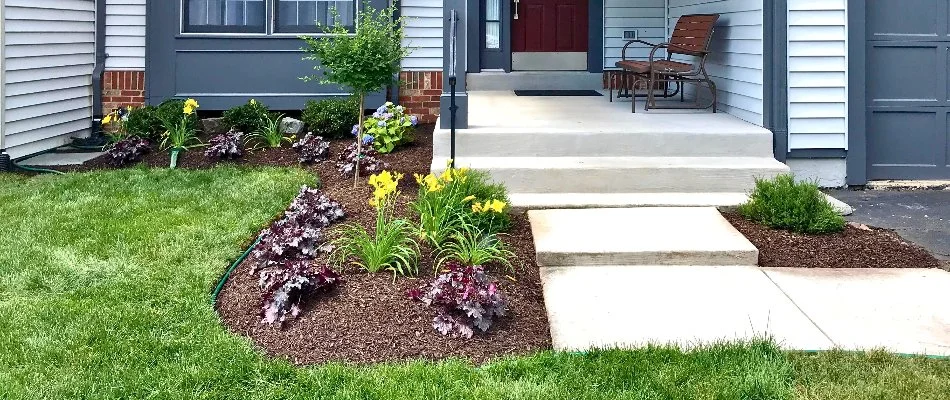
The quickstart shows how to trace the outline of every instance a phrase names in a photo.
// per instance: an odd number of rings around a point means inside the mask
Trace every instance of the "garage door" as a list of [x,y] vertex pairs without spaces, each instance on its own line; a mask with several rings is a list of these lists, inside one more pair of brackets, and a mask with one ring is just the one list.
[[950,86],[947,81],[950,60],[950,0],[876,0],[867,2],[867,96],[868,179],[950,179],[950,161],[948,157],[948,115],[950,108]]

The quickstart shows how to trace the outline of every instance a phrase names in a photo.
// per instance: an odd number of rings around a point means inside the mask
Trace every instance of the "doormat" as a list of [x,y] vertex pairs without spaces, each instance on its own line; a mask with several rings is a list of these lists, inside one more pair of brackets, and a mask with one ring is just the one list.
[[597,96],[603,96],[603,94],[595,90],[515,90],[514,93],[518,96],[530,96],[534,97],[545,96],[565,96],[574,97]]

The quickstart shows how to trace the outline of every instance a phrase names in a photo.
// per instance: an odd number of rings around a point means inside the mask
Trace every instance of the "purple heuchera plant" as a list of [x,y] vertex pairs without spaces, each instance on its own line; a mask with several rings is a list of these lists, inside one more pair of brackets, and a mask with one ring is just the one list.
[[291,146],[298,151],[300,155],[299,158],[300,163],[307,164],[326,160],[329,156],[330,143],[321,136],[315,136],[312,132],[308,132],[304,137]]
[[212,158],[229,159],[240,157],[242,153],[241,139],[244,133],[232,130],[230,132],[213,136],[209,141],[208,146],[204,153],[206,157]]
[[114,166],[123,166],[139,160],[149,149],[149,141],[138,137],[129,137],[113,144],[106,152],[108,163]]
[[481,266],[464,266],[456,262],[449,262],[447,272],[439,275],[427,285],[416,289],[412,289],[407,293],[410,297],[438,310],[438,314],[433,320],[432,327],[443,335],[470,338],[474,335],[476,329],[482,332],[487,331],[496,318],[505,314],[507,303],[498,288],[496,282],[491,281]]
[[356,142],[346,148],[338,157],[337,168],[341,175],[345,177],[351,177],[355,174],[356,160],[359,159],[360,176],[367,176],[381,172],[389,166],[386,163],[378,159],[379,153],[370,146],[364,146],[361,154],[357,149]]
[[341,205],[324,194],[319,190],[303,185],[297,196],[292,202],[284,214],[285,219],[292,220],[296,220],[302,224],[318,228],[324,228],[335,222],[345,218],[345,213]]
[[276,265],[262,270],[259,275],[259,285],[262,290],[261,307],[262,323],[270,324],[279,323],[283,324],[287,319],[297,317],[301,311],[301,305],[305,298],[316,291],[330,289],[342,281],[341,276],[327,266],[313,267],[311,260],[285,260]]

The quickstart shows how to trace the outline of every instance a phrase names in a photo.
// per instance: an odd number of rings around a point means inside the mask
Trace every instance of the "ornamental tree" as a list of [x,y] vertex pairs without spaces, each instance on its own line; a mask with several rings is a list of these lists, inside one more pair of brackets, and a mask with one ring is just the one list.
[[[334,17],[334,24],[325,30],[328,35],[318,37],[302,36],[306,44],[302,50],[307,54],[303,59],[316,62],[314,68],[320,74],[303,77],[303,81],[317,81],[322,84],[337,84],[349,89],[359,100],[359,123],[354,127],[358,154],[362,154],[363,138],[363,124],[366,95],[381,90],[394,83],[400,70],[401,60],[411,52],[402,45],[404,35],[402,18],[394,18],[395,5],[378,11],[365,4],[358,14],[355,34],[351,34],[341,21],[338,15]],[[354,188],[359,180],[359,159],[354,180]]]

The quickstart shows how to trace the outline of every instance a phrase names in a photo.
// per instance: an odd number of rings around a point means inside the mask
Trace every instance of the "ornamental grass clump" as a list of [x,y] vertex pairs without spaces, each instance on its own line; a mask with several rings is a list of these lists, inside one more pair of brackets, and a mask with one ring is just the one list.
[[419,218],[417,228],[419,237],[437,248],[442,247],[453,234],[461,231],[465,225],[470,225],[483,234],[490,235],[505,231],[510,227],[510,221],[507,192],[503,185],[491,183],[488,173],[461,168],[455,169],[450,168],[441,174],[414,175],[419,187],[417,199],[410,206]]
[[409,276],[418,274],[418,262],[419,247],[412,237],[413,230],[410,221],[394,217],[396,204],[400,194],[398,187],[399,181],[403,178],[403,174],[384,171],[369,178],[369,185],[374,189],[370,203],[376,210],[376,221],[372,234],[359,224],[347,224],[340,229],[339,236],[333,243],[336,248],[333,258],[339,265],[348,261],[352,264],[371,273],[387,270],[397,275]]
[[470,224],[462,224],[462,229],[452,233],[446,242],[437,253],[438,260],[435,267],[437,271],[450,262],[455,261],[467,265],[486,265],[490,263],[495,263],[504,267],[509,270],[513,270],[512,260],[517,258],[516,254],[510,250],[509,246],[499,238],[499,234],[486,234]]
[[488,277],[482,266],[464,266],[456,262],[450,262],[446,272],[439,275],[427,285],[409,291],[408,296],[428,306],[437,308],[438,312],[432,323],[434,329],[444,335],[469,338],[473,337],[476,331],[486,332],[497,318],[505,315],[507,302],[495,282]]
[[[302,50],[307,54],[303,59],[315,62],[314,69],[320,71],[320,75],[302,77],[306,81],[317,81],[322,84],[337,84],[345,87],[358,98],[358,120],[356,126],[356,152],[361,153],[365,142],[361,128],[363,124],[363,113],[367,94],[377,92],[394,83],[401,69],[401,60],[411,51],[403,45],[405,20],[401,17],[396,19],[396,5],[378,11],[367,5],[357,15],[356,31],[351,33],[349,27],[344,25],[338,15],[334,15],[334,24],[325,31],[326,35],[318,36],[304,36],[305,46]],[[356,157],[354,171],[354,188],[358,185],[361,169],[359,165],[363,160]]]
[[387,102],[376,110],[372,116],[365,121],[363,126],[365,134],[364,139],[368,138],[378,152],[384,154],[392,152],[396,148],[408,144],[413,140],[412,134],[418,122],[418,117],[406,115],[404,107],[395,105],[391,102]]
[[771,179],[757,179],[749,200],[738,207],[738,212],[746,218],[776,229],[783,229],[806,234],[823,234],[843,231],[845,224],[845,220],[825,197],[815,182],[796,182],[792,174],[784,174]]
[[247,141],[256,143],[256,148],[279,148],[284,142],[291,143],[295,138],[284,134],[281,124],[284,118],[284,114],[270,114],[263,116],[260,122],[260,126],[248,136]]
[[308,132],[305,136],[291,146],[299,152],[299,162],[303,164],[309,164],[323,161],[329,158],[330,143],[321,136],[315,136],[312,132]]

